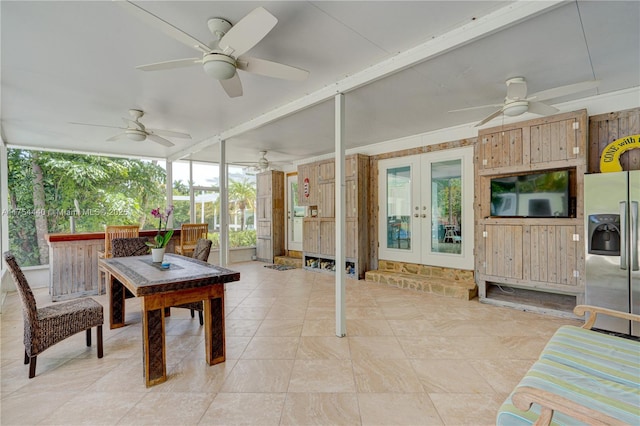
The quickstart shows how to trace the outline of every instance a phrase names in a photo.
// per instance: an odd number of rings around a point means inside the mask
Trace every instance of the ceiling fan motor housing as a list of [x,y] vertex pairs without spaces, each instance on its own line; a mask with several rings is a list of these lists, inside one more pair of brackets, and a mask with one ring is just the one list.
[[146,133],[142,131],[134,129],[128,129],[124,132],[129,140],[137,142],[144,141],[146,138]]
[[219,80],[224,80],[232,78],[236,72],[236,61],[229,56],[219,53],[212,53],[205,54],[203,61],[203,66],[206,73]]

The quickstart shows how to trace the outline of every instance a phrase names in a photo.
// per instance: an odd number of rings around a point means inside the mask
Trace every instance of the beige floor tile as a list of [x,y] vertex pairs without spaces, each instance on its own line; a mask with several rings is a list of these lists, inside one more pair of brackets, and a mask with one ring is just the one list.
[[[122,419],[126,417],[135,417],[135,410],[130,411],[144,396],[144,394],[124,391],[115,393],[93,392],[87,393],[83,392],[64,403],[48,417],[45,423],[55,425],[85,425],[89,426],[98,425],[109,425],[116,424]],[[101,413],[96,416],[96,407],[101,407]]]
[[240,359],[295,359],[300,337],[263,337],[255,336],[247,346]]
[[247,425],[249,426],[259,424],[264,426],[277,425],[279,424],[284,404],[286,393],[218,393],[209,407],[200,420],[200,424],[207,425]]
[[268,336],[291,337],[297,337],[301,335],[304,322],[302,319],[283,319],[277,320],[265,319],[261,324],[255,334],[257,336]]
[[297,353],[296,354],[296,359],[350,359],[349,343],[347,338],[340,338],[334,335],[335,336],[306,336],[301,338]]
[[444,422],[445,425],[458,426],[491,426],[495,425],[496,415],[498,409],[504,399],[504,397],[489,393],[485,394],[453,393],[428,393],[430,397]]
[[406,359],[406,355],[400,346],[397,339],[392,336],[367,336],[365,337],[349,337],[351,355],[353,359],[369,358],[370,359]]
[[224,382],[220,392],[268,392],[270,393],[286,392],[289,382],[294,363],[294,360],[238,360],[233,369]]
[[1,401],[0,422],[3,425],[21,425],[54,424],[47,421],[53,413],[68,401],[83,393],[79,391],[67,392],[59,389],[54,393],[50,390],[43,390],[31,389],[27,391],[17,391],[5,396],[4,393]]
[[357,392],[366,393],[406,393],[423,392],[424,390],[409,360],[397,359],[358,359],[353,361],[353,366],[356,382],[356,386]]
[[454,360],[419,360],[411,360],[414,369],[426,392],[431,393],[472,393],[488,394],[495,393],[493,389],[485,379],[470,365]]
[[288,392],[325,392],[334,393],[355,392],[355,384],[351,360],[296,360],[289,383]]
[[286,399],[280,424],[284,426],[315,425],[339,425],[343,426],[356,425],[360,425],[360,418],[358,410],[358,401],[355,393],[288,393]]
[[[358,393],[358,400],[362,421],[362,425],[379,426],[387,425],[390,426],[399,426],[404,425],[408,426],[427,425],[432,426],[444,424],[428,395],[424,393],[406,393],[402,394],[392,393]],[[389,411],[389,407],[395,408]]]
[[202,392],[198,393],[192,392],[187,393],[169,392],[152,392],[144,395],[118,424],[123,425],[196,425],[208,408],[215,397],[215,393],[211,392]]

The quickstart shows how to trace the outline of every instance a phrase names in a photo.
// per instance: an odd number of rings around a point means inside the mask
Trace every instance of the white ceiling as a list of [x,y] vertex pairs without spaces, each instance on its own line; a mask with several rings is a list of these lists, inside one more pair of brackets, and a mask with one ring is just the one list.
[[[10,146],[147,157],[188,158],[210,161],[217,160],[216,141],[226,139],[228,161],[257,161],[260,150],[267,150],[270,161],[289,162],[330,153],[334,148],[334,93],[346,93],[346,147],[351,148],[477,121],[490,113],[491,109],[452,114],[448,110],[502,102],[506,92],[505,79],[523,75],[528,81],[529,93],[591,79],[602,80],[598,89],[548,101],[552,104],[640,86],[640,2],[585,1],[557,2],[453,1],[294,1],[269,2],[225,1],[140,1],[135,3],[203,42],[212,38],[206,26],[207,18],[222,17],[234,23],[260,5],[278,18],[278,25],[248,54],[310,70],[310,77],[304,82],[286,81],[240,72],[244,90],[242,98],[229,99],[218,83],[197,67],[151,72],[135,70],[136,65],[197,56],[191,49],[146,24],[112,1],[1,1],[1,113],[2,139]],[[120,126],[130,107],[146,111],[142,121],[147,127],[189,132],[194,140],[172,139],[176,146],[168,148],[149,141],[133,142],[126,140],[104,142],[119,130],[68,124],[74,122]]]

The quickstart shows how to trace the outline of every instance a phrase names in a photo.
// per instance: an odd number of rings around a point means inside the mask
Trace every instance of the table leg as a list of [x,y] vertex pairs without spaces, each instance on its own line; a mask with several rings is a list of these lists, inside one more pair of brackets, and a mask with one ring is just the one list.
[[150,308],[143,299],[143,322],[142,327],[143,335],[145,382],[147,387],[166,381],[166,358],[165,331],[164,308]]
[[106,279],[109,291],[110,311],[110,329],[119,328],[125,326],[125,288],[122,283],[117,280],[110,273],[106,273]]
[[225,337],[224,304],[224,293],[222,296],[204,300],[203,306],[206,360],[209,365],[217,364],[225,361]]

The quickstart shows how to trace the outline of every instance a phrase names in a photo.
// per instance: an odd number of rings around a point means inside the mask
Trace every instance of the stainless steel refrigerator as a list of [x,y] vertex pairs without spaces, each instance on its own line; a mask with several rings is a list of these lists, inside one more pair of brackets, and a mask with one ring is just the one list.
[[[640,198],[640,171],[591,174],[584,175],[584,198],[586,243],[586,278],[585,303],[631,313],[640,314],[640,272],[638,219]],[[640,327],[627,320],[610,318],[599,314],[595,327],[605,330],[640,336]]]

